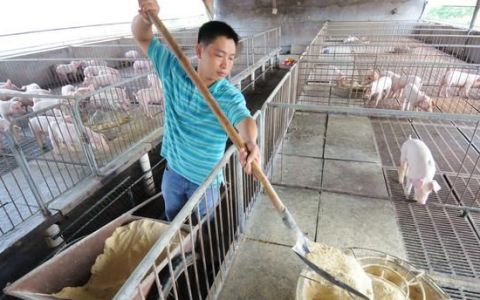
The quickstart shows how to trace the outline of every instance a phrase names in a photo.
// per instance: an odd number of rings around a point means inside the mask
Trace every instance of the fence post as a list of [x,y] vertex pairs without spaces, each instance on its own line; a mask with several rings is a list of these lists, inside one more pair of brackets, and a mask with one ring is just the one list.
[[51,214],[44,202],[40,193],[34,180],[30,169],[27,161],[20,146],[14,138],[9,135],[6,135],[8,143],[11,149],[15,159],[18,165],[25,177],[28,184],[39,207],[41,211],[44,216],[50,216]]
[[238,150],[234,153],[235,169],[234,179],[236,191],[235,191],[237,206],[237,215],[239,226],[239,231],[242,235],[245,231],[245,210],[243,180],[244,177],[242,167],[240,163]]

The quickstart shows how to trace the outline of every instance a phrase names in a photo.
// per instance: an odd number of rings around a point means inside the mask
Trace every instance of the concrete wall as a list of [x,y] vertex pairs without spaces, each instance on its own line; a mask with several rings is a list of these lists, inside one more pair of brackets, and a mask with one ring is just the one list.
[[[425,0],[307,0],[276,0],[277,14],[272,14],[272,0],[216,0],[214,4],[215,14],[215,19],[226,21],[236,28],[249,26],[261,29],[281,26],[282,32],[282,45],[287,47],[293,44],[308,44],[319,30],[322,22],[326,20],[339,21],[362,21],[417,20],[422,12]],[[396,11],[392,15],[392,10]]]

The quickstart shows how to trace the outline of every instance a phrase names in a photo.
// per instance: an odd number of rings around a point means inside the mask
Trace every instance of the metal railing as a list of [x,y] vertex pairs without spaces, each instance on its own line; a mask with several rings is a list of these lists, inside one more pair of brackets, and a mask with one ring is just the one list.
[[[216,298],[227,275],[238,244],[242,237],[246,220],[251,211],[257,195],[260,191],[259,183],[253,180],[252,176],[246,175],[241,167],[236,149],[233,145],[228,150],[207,179],[198,189],[171,223],[167,232],[155,244],[118,292],[114,299],[131,299],[135,296],[146,300],[145,282],[154,282],[154,287],[149,293],[160,299],[175,298],[193,298],[197,299]],[[275,151],[283,137],[293,116],[294,111],[290,109],[270,109],[268,103],[290,104],[295,102],[295,85],[298,67],[294,66],[290,72],[284,77],[263,106],[254,116],[259,130],[259,142],[262,158],[262,164],[265,169],[270,169]],[[212,188],[219,189],[221,196],[219,203],[215,208],[207,211],[206,216],[200,219],[199,206],[208,190]],[[188,243],[188,247],[180,247],[179,253],[173,256],[170,252],[171,245]],[[225,184],[220,184],[214,181],[220,171],[225,177]],[[188,241],[184,241],[180,231],[186,226],[189,230]],[[167,257],[159,262],[158,257]],[[201,219],[200,223],[195,221]]]

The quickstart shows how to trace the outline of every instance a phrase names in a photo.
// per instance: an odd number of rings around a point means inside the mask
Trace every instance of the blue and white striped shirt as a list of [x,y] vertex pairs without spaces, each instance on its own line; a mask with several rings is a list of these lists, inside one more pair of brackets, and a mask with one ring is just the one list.
[[[148,55],[161,79],[163,84],[165,107],[165,114],[164,133],[161,154],[168,161],[169,167],[193,183],[201,184],[223,156],[225,150],[227,135],[192,80],[188,76],[178,60],[172,52],[154,37],[148,48]],[[216,81],[210,86],[209,90],[231,123],[235,125],[252,115],[246,107],[245,99],[241,92],[226,79]],[[218,180],[223,181],[221,171]]]

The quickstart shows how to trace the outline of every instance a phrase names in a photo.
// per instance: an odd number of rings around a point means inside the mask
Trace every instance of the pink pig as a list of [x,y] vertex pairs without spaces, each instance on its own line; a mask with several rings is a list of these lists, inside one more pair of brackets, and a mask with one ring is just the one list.
[[401,148],[401,152],[399,174],[399,183],[403,185],[405,176],[406,176],[406,182],[404,188],[405,196],[408,198],[411,192],[412,186],[414,187],[414,199],[421,204],[425,204],[431,191],[438,192],[441,188],[437,182],[433,180],[436,170],[434,159],[428,147],[420,139],[413,139],[409,136],[408,140],[404,142]]
[[[75,145],[80,146],[81,141],[80,140],[75,127],[74,124],[70,123],[58,122],[60,123],[50,123],[50,127],[48,127],[49,137],[52,144],[54,153],[60,153],[60,147],[66,147],[70,151],[76,151]],[[87,134],[88,140],[94,150],[108,152],[109,148],[104,135],[95,132],[86,127],[84,127]]]

